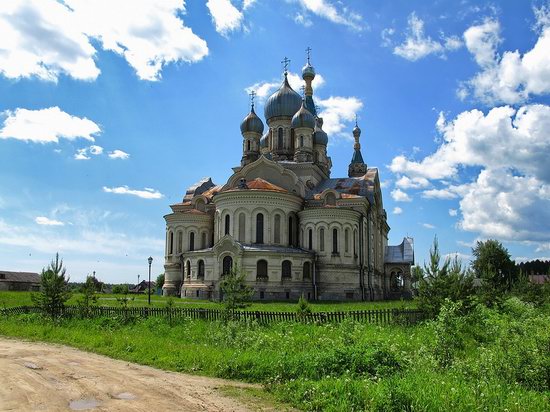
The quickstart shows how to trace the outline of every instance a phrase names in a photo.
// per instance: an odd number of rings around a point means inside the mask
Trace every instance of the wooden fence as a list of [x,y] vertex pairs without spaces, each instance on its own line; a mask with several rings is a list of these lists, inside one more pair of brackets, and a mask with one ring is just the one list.
[[[338,312],[314,312],[307,314],[299,314],[295,312],[275,312],[239,310],[230,312],[229,316],[234,320],[247,321],[256,321],[262,324],[277,322],[289,322],[332,323],[338,323],[348,319],[381,325],[396,324],[403,324],[408,325],[415,324],[427,318],[425,312],[417,309],[377,309],[373,310],[342,311]],[[127,308],[115,307],[92,306],[88,310],[88,317],[113,317],[113,316],[146,318],[151,316],[156,317],[165,317],[172,320],[183,319],[198,319],[212,321],[227,319],[228,313],[222,309],[186,308],[131,307]],[[39,308],[31,306],[20,306],[10,308],[0,309],[0,314],[5,316],[22,314],[37,313],[41,312]],[[65,317],[78,317],[83,315],[82,309],[77,306],[65,306],[60,314]]]

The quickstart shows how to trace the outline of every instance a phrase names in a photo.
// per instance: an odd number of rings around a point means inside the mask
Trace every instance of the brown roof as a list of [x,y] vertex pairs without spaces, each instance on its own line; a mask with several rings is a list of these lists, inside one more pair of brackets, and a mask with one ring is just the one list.
[[228,191],[243,190],[260,190],[273,191],[283,193],[289,193],[286,189],[280,187],[265,180],[260,178],[256,178],[246,182],[248,189],[241,189],[237,187],[229,189]]
[[203,215],[207,215],[207,213],[199,210],[197,209],[191,209],[181,212],[185,214]]
[[0,281],[8,282],[31,283],[40,283],[40,276],[38,273],[28,272],[18,272],[4,271],[0,271]]
[[218,186],[214,186],[202,193],[202,195],[210,199],[216,194],[220,191],[223,186],[224,185],[216,185]]

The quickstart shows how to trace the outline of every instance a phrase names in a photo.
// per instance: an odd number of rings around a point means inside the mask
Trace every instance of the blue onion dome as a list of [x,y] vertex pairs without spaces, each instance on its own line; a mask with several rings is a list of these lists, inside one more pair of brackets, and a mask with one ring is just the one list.
[[266,120],[276,117],[292,117],[300,108],[302,99],[300,95],[292,89],[288,82],[286,74],[283,83],[279,89],[272,95],[268,99],[264,107],[264,112]]
[[256,114],[253,105],[250,112],[242,121],[240,128],[242,133],[249,132],[254,132],[262,135],[264,129],[264,125],[260,118]]
[[299,111],[294,115],[291,121],[291,128],[309,128],[313,129],[315,126],[315,118],[311,113],[305,106],[304,100],[302,104]]
[[265,133],[260,140],[260,149],[263,149],[268,147],[268,139],[269,131]]
[[328,136],[326,132],[322,130],[323,121],[322,118],[318,118],[318,124],[315,130],[313,138],[314,144],[321,145],[325,145],[325,147],[328,143]]
[[312,65],[308,62],[302,69],[302,77],[305,81],[306,78],[310,78],[312,79],[314,78],[316,74],[314,69]]

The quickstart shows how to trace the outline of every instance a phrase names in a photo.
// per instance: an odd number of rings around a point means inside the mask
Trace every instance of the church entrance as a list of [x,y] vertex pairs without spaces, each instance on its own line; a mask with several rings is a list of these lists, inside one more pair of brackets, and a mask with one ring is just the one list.
[[231,256],[226,256],[223,258],[222,267],[222,275],[225,275],[230,273],[232,268],[233,263],[232,258]]

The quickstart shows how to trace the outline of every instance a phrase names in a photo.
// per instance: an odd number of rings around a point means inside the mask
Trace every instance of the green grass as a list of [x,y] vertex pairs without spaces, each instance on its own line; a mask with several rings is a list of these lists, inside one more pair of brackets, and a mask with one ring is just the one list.
[[[127,323],[112,318],[62,320],[54,324],[34,314],[0,318],[0,335],[66,344],[117,358],[170,370],[239,380],[263,384],[266,390],[280,401],[304,410],[319,411],[474,411],[550,411],[550,329],[550,316],[516,304],[503,313],[487,310],[477,312],[469,318],[450,318],[413,327],[393,326],[383,327],[346,321],[340,324],[312,325],[296,323],[278,323],[267,326],[232,322],[226,323],[184,320],[172,325],[160,317]],[[462,345],[440,338],[440,330],[451,332]],[[444,368],[439,364],[441,352],[451,353],[451,363]]]
[[[379,302],[331,302],[311,303],[312,310],[316,312],[327,311],[343,311],[377,309],[408,308],[417,307],[413,301],[381,301]],[[0,308],[27,305],[32,305],[31,294],[34,292],[22,292],[0,291]],[[290,311],[292,312],[296,310],[296,302],[254,302],[245,310],[260,311]],[[203,300],[173,298],[174,307],[204,308],[221,309],[222,305],[218,302]],[[120,306],[116,299],[124,295],[106,294],[98,294],[98,304],[104,306]],[[143,294],[127,295],[134,300],[129,301],[129,306],[147,306],[148,302],[147,296]],[[162,296],[151,295],[151,306],[158,307],[165,307],[168,299]],[[75,304],[81,295],[75,292],[67,304]]]

